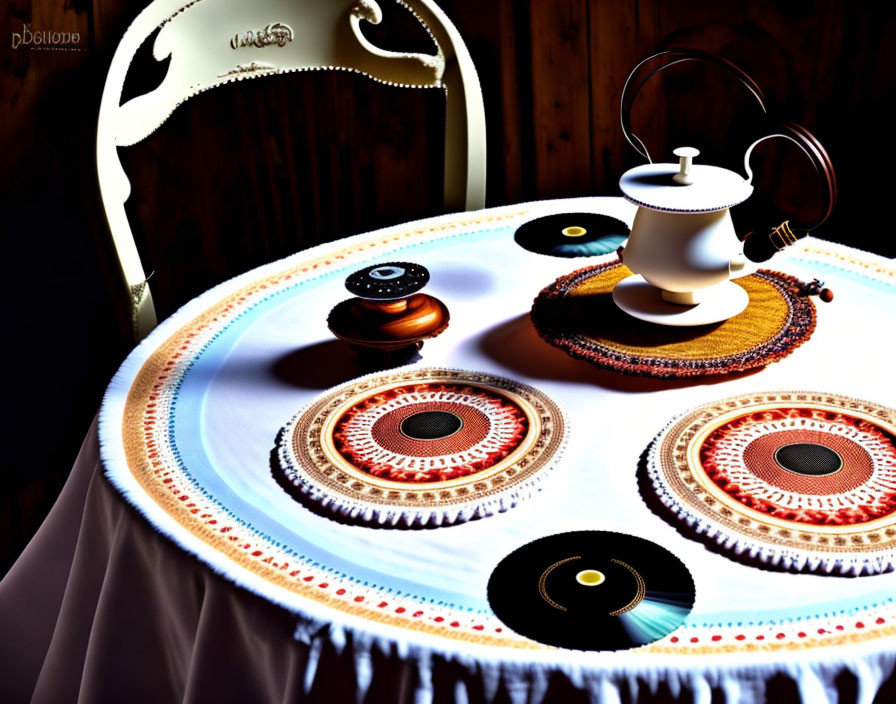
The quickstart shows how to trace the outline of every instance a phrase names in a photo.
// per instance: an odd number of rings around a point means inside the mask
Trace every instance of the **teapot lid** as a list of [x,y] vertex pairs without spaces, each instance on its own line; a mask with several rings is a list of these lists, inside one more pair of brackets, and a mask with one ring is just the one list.
[[637,205],[659,211],[681,213],[694,213],[718,211],[732,207],[748,199],[754,190],[751,183],[738,174],[723,168],[704,164],[693,164],[691,159],[699,154],[698,150],[683,146],[674,152],[680,159],[680,164],[662,163],[651,163],[632,168],[621,177],[619,185],[626,199]]

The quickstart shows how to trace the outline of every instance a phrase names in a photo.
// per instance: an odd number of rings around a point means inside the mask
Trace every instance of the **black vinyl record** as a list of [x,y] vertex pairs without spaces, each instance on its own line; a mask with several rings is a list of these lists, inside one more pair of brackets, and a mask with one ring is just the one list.
[[613,252],[624,243],[630,232],[629,227],[622,221],[609,216],[593,213],[564,213],[537,218],[525,223],[516,230],[515,241],[526,250],[536,253],[560,257],[580,257],[601,255]]
[[552,535],[524,545],[505,557],[494,570],[488,583],[488,599],[492,609],[502,622],[517,633],[546,644],[580,650],[620,650],[640,646],[663,638],[681,625],[693,606],[695,594],[694,583],[685,565],[666,549],[648,540],[620,533],[600,531],[582,531]]
[[373,300],[393,300],[409,296],[424,287],[429,280],[430,276],[428,270],[421,265],[407,262],[387,262],[366,267],[353,273],[347,277],[345,284],[348,291],[358,297]]

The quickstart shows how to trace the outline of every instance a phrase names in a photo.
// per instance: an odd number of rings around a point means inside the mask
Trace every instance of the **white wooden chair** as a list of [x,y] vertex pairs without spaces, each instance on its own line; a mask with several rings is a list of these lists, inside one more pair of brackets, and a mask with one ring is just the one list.
[[[359,30],[362,20],[378,25],[383,14],[374,0],[155,0],[141,12],[125,33],[113,57],[103,91],[97,125],[97,168],[102,201],[131,302],[135,336],[140,341],[156,324],[156,316],[145,272],[139,257],[124,206],[131,189],[116,148],[135,144],[157,129],[179,105],[195,94],[222,84],[253,77],[301,70],[336,69],[357,71],[381,82],[406,86],[443,86],[447,96],[446,119],[444,199],[447,210],[477,209],[484,206],[486,169],[485,116],[478,76],[470,56],[456,28],[433,0],[393,0],[411,10],[432,36],[436,45],[435,55],[383,51],[369,42]],[[160,26],[152,51],[157,61],[171,56],[167,74],[157,89],[121,104],[122,91],[127,71],[140,45]]]

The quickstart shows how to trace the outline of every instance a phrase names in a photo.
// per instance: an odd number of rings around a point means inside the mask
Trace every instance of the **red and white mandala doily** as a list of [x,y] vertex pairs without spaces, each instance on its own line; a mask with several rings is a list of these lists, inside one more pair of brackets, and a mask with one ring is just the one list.
[[697,408],[672,422],[653,443],[648,460],[648,472],[655,491],[664,504],[689,525],[728,548],[782,567],[857,574],[887,571],[896,564],[896,411],[873,403],[827,394],[800,392],[759,393],[727,399]]
[[276,446],[281,483],[336,513],[381,524],[402,525],[449,524],[506,510],[536,490],[542,475],[563,444],[564,424],[561,412],[547,396],[527,385],[487,374],[439,369],[417,369],[367,377],[339,387],[321,397],[281,430]]

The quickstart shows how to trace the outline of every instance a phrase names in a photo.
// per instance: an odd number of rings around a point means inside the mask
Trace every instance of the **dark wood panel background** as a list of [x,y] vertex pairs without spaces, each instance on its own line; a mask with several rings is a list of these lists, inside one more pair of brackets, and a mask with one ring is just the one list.
[[[889,100],[896,86],[896,6],[826,0],[736,3],[648,0],[442,0],[467,42],[481,75],[488,122],[489,153],[488,204],[496,205],[540,198],[616,193],[619,174],[639,160],[624,142],[618,124],[618,102],[625,75],[638,59],[663,46],[689,46],[722,54],[744,67],[764,88],[778,115],[807,125],[829,149],[840,178],[841,202],[820,235],[892,257],[896,250],[883,206],[891,199],[887,171],[895,156]],[[5,322],[10,333],[4,351],[13,400],[0,509],[0,569],[5,569],[37,526],[59,491],[112,373],[129,349],[126,312],[98,199],[93,156],[96,115],[105,72],[117,39],[144,3],[125,0],[11,0],[4,8],[0,80],[0,203],[3,221]],[[203,94],[180,108],[149,140],[121,152],[134,189],[129,205],[162,317],[208,286],[252,267],[313,244],[441,211],[443,97],[439,90],[397,90],[348,73],[308,73],[246,82]],[[701,147],[704,160],[737,168],[758,116],[744,93],[711,68],[671,72],[647,88],[632,115],[636,129],[659,157],[685,142]],[[759,182],[766,195],[739,209],[737,220],[743,227],[765,224],[774,210],[812,211],[814,178],[785,146],[758,153]],[[385,21],[367,32],[373,42],[392,49],[430,50],[427,37],[400,6],[381,0]],[[11,46],[11,34],[27,23],[35,30],[80,32],[79,51],[43,51]],[[134,95],[155,84],[165,69],[142,50],[126,88]]]

